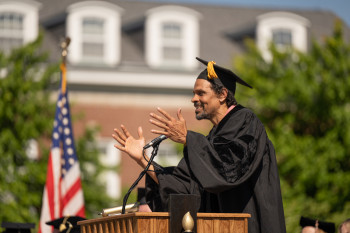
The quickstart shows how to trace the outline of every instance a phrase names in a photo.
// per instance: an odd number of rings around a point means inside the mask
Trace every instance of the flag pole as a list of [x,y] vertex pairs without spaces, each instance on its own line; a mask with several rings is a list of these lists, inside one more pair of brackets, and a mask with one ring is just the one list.
[[70,113],[67,84],[66,71],[66,59],[68,52],[68,46],[71,40],[67,38],[61,43],[62,53],[62,60],[60,65],[61,77],[61,82],[59,89],[53,130],[52,135],[52,140],[48,163],[46,182],[44,188],[41,213],[39,227],[39,233],[48,233],[53,232],[53,227],[45,224],[56,219],[68,216],[77,216],[85,218],[85,206],[81,180],[79,163],[74,143],[73,130]]

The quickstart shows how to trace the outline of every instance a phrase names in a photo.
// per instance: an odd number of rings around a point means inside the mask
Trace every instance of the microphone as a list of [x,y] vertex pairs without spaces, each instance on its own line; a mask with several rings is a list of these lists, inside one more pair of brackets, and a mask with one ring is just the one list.
[[164,140],[168,138],[164,135],[162,135],[158,136],[158,137],[154,139],[143,147],[143,149],[146,149],[152,146],[158,145],[160,143]]
[[[123,214],[125,214],[127,200],[131,192],[137,185],[142,178],[147,172],[153,160],[157,153],[159,143],[168,138],[164,135],[160,135],[160,136],[154,139],[149,143],[143,147],[144,150],[152,146],[154,147],[154,151],[153,149],[150,159],[148,161],[147,165],[143,171],[140,174],[138,178],[132,185],[129,189],[127,193],[125,195],[123,199],[123,204],[121,212]],[[116,212],[114,211],[116,210],[112,209],[113,212]]]
[[[101,213],[98,214],[101,215],[103,216],[101,217],[105,217],[111,215],[120,214],[122,211],[122,207],[124,206],[117,206],[119,207],[115,207],[103,209]],[[130,204],[125,206],[125,208],[126,212],[130,213],[131,212],[137,212],[139,207],[139,203],[133,203],[135,204]]]

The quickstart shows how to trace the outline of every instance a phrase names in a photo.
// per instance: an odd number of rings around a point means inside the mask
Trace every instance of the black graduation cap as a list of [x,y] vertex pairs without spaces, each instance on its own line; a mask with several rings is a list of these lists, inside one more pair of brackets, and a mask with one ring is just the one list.
[[234,93],[235,93],[236,87],[236,82],[247,87],[252,88],[252,87],[240,78],[234,73],[230,70],[222,67],[216,64],[213,61],[209,62],[197,57],[195,58],[202,63],[207,66],[207,69],[206,69],[200,73],[197,79],[205,79],[205,80],[214,82],[220,85],[222,85]]
[[2,232],[4,233],[31,233],[31,229],[36,227],[34,223],[25,223],[7,222],[2,222],[1,227],[6,229]]
[[45,223],[48,225],[52,225],[55,229],[58,229],[60,233],[80,233],[80,226],[78,225],[77,224],[78,221],[86,220],[87,219],[77,216],[65,216]]
[[303,228],[307,226],[310,226],[317,227],[318,224],[318,228],[323,230],[324,231],[328,233],[335,233],[335,224],[331,222],[327,222],[321,221],[314,219],[308,218],[301,216],[300,221],[300,226]]

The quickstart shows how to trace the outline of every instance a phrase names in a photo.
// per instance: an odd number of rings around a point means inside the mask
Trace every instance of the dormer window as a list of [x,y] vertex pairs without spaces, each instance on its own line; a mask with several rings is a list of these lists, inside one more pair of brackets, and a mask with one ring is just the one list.
[[23,15],[15,12],[4,12],[0,14],[0,30],[1,34],[2,34],[0,39],[1,47],[5,52],[9,52],[9,49],[14,48],[20,47],[23,43]]
[[287,48],[292,47],[302,52],[306,52],[308,43],[308,27],[310,26],[310,22],[306,19],[298,15],[287,12],[273,12],[262,15],[257,18],[258,23],[256,28],[257,42],[258,46],[262,53],[263,57],[267,60],[271,60],[271,55],[269,51],[269,45],[272,41],[279,50],[283,51]]
[[36,39],[38,35],[38,12],[40,4],[34,1],[11,0],[13,1],[3,1],[0,7],[0,50],[8,54],[13,48],[17,48],[21,46],[26,43],[30,42]]
[[165,62],[181,62],[182,56],[182,29],[183,29],[181,24],[174,22],[165,22],[164,21],[162,30],[163,44],[163,53],[162,55]]
[[178,6],[162,6],[149,10],[146,16],[145,31],[145,35],[146,62],[150,67],[158,69],[179,69],[192,70],[197,68],[197,64],[194,57],[199,56],[199,21],[200,15],[191,9]]
[[291,30],[282,28],[278,29],[276,29],[272,30],[272,35],[274,44],[279,48],[291,47],[292,45],[292,34]]
[[89,61],[93,62],[96,61],[96,62],[102,59],[103,59],[104,55],[104,19],[100,18],[95,18],[87,17],[82,20],[82,55],[83,61],[89,62]]
[[120,61],[121,53],[121,15],[122,9],[115,5],[107,2],[85,1],[87,2],[79,2],[68,7],[67,28],[67,35],[72,39],[70,47],[70,55],[68,58],[71,64],[80,65],[116,66]]

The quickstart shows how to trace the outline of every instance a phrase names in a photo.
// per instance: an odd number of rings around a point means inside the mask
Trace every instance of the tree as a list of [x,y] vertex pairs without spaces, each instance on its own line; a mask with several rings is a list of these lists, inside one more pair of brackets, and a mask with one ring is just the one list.
[[55,66],[49,66],[43,72],[40,66],[47,58],[44,54],[38,53],[37,49],[42,39],[41,38],[26,46],[15,50],[9,55],[0,52],[0,68],[2,72],[2,76],[0,80],[0,149],[1,159],[0,180],[1,184],[0,195],[0,219],[10,221],[34,221],[41,203],[39,190],[43,188],[43,184],[45,181],[45,161],[41,160],[37,161],[29,159],[26,153],[27,144],[31,139],[48,138],[52,127],[53,106],[49,102],[47,89],[56,80],[50,79],[55,69]]
[[[55,100],[50,102],[50,95],[53,89],[58,90],[59,72],[58,64],[48,64],[46,54],[40,50],[43,36],[39,36],[37,40],[13,51],[9,54],[0,53],[0,156],[0,221],[25,222],[39,223],[43,190],[45,183],[48,157],[54,118]],[[87,218],[95,215],[103,208],[110,205],[112,201],[104,192],[96,193],[98,189],[105,190],[97,179],[103,168],[98,159],[98,151],[94,138],[97,128],[87,128],[85,133],[76,140],[76,147],[79,160],[82,170],[82,180],[86,206]],[[32,140],[37,141],[40,148],[40,159],[30,159],[27,154],[28,143]],[[86,170],[87,164],[93,164],[94,169]]]
[[238,92],[239,99],[255,110],[268,130],[268,134],[275,147],[278,161],[287,228],[287,232],[294,232],[301,231],[298,222],[301,215],[339,223],[348,217],[350,210],[350,107],[349,101],[350,95],[350,45],[343,39],[342,24],[338,21],[335,25],[333,36],[325,38],[322,44],[314,40],[309,51],[306,55],[292,49],[282,52],[271,45],[270,52],[272,56],[272,61],[265,61],[252,41],[247,41],[248,53],[235,61],[236,70],[249,83],[254,84],[254,89],[250,91]]

